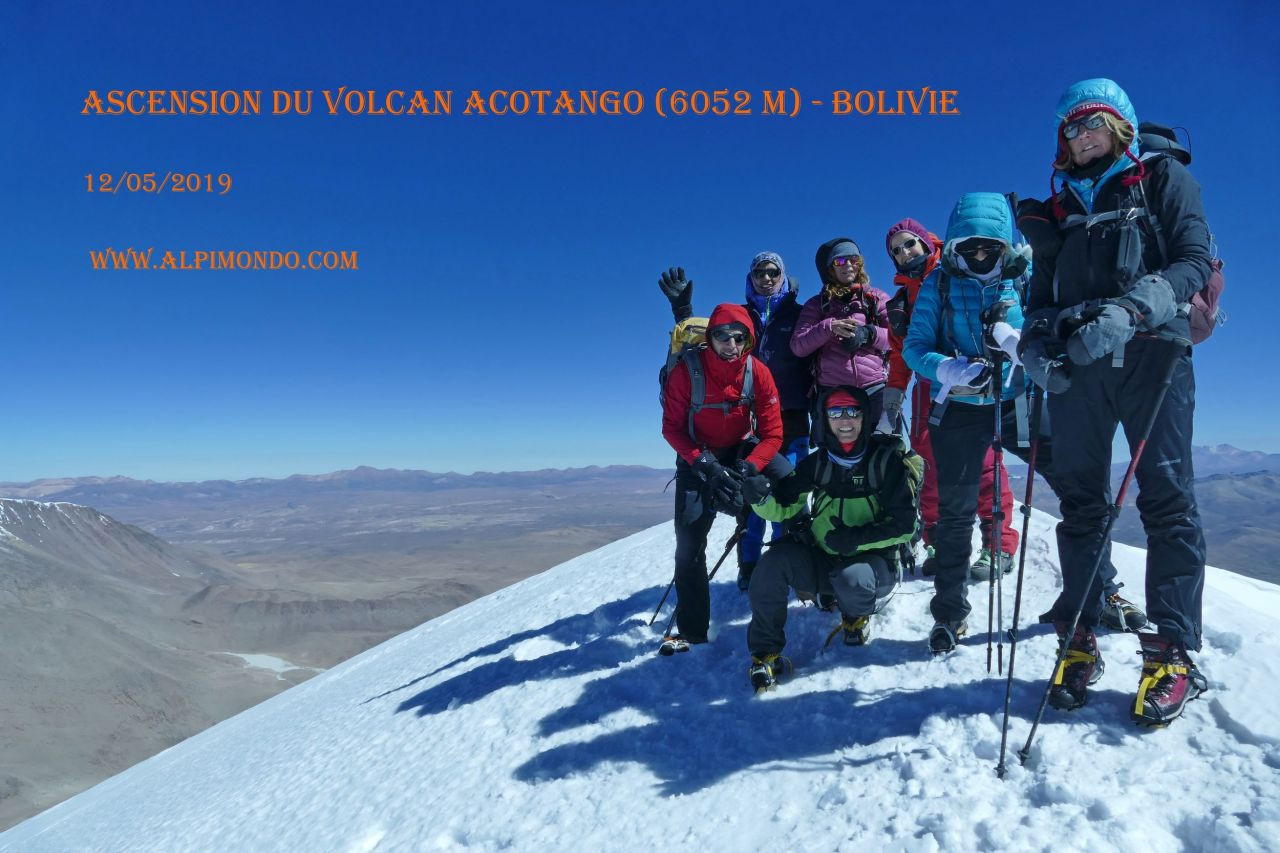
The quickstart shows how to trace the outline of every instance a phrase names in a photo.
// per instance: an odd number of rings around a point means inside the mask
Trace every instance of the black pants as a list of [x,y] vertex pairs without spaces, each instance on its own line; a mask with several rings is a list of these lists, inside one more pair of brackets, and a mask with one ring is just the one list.
[[[971,609],[967,600],[966,585],[971,558],[972,525],[977,506],[984,459],[995,433],[995,405],[980,406],[953,401],[947,407],[940,424],[931,427],[930,436],[937,472],[938,494],[938,521],[933,536],[936,553],[935,595],[931,603],[932,614],[937,621],[957,622],[966,617]],[[1069,486],[1060,472],[1057,460],[1062,451],[1057,439],[1050,440],[1048,418],[1042,418],[1036,458],[1036,473],[1042,475],[1060,499]],[[1002,403],[1001,442],[1003,448],[1028,463],[1031,448],[1019,447],[1017,441],[1017,415],[1013,400]],[[1100,589],[1105,588],[1108,594],[1116,589],[1116,570],[1110,560],[1110,544],[1108,540],[1100,573]],[[1101,596],[1100,592],[1093,604],[1100,613]],[[1054,608],[1063,607],[1064,597],[1060,597]],[[1056,431],[1064,429],[1054,418]]]
[[1059,604],[1074,607],[1085,600],[1080,624],[1093,627],[1098,621],[1098,581],[1086,588],[1112,499],[1110,477],[1113,438],[1118,424],[1123,427],[1132,454],[1151,411],[1171,358],[1176,359],[1170,387],[1159,410],[1135,473],[1139,492],[1136,503],[1147,536],[1146,601],[1148,617],[1161,634],[1197,651],[1201,646],[1202,600],[1206,551],[1194,490],[1191,451],[1195,386],[1190,349],[1162,341],[1138,339],[1127,345],[1123,366],[1115,367],[1109,357],[1074,371],[1069,391],[1050,397],[1049,408],[1054,421],[1062,487],[1059,491],[1063,520],[1056,530],[1065,590]]
[[784,541],[774,545],[763,555],[751,581],[749,592],[752,614],[747,633],[748,650],[757,658],[782,651],[785,645],[785,628],[789,588],[808,594],[835,594],[843,617],[847,620],[876,612],[892,594],[899,580],[897,561],[887,554],[869,553],[848,557],[836,557],[813,545]]
[[[708,635],[710,614],[710,596],[705,552],[708,534],[716,515],[705,481],[694,472],[689,464],[678,458],[676,467],[674,524],[676,541],[675,562],[675,585],[677,600],[675,616],[678,631],[691,641],[705,641]],[[732,465],[733,457],[719,460]]]

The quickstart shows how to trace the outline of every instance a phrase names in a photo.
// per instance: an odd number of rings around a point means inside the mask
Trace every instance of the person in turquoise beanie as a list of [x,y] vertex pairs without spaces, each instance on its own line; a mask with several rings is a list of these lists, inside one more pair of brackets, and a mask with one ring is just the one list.
[[[1081,707],[1103,668],[1093,630],[1099,619],[1101,576],[1090,579],[1101,548],[1111,501],[1111,448],[1117,426],[1122,426],[1132,453],[1138,455],[1136,503],[1147,535],[1146,604],[1154,631],[1138,635],[1144,664],[1131,716],[1139,723],[1160,726],[1172,721],[1208,684],[1188,655],[1201,647],[1205,544],[1193,486],[1192,443],[1195,387],[1187,315],[1180,307],[1204,286],[1210,272],[1210,237],[1197,183],[1175,157],[1141,151],[1135,110],[1125,92],[1114,81],[1099,78],[1074,83],[1058,101],[1055,117],[1056,157],[1047,201],[1028,200],[1019,207],[1018,223],[1033,245],[1035,261],[1020,344],[1022,359],[1031,378],[1049,392],[1048,407],[1054,428],[1062,519],[1056,530],[1065,589],[1050,614],[1068,652],[1051,688],[1050,703],[1061,710]],[[1076,632],[1065,637],[1078,608],[1081,614]],[[1143,429],[1154,416],[1143,446]]]

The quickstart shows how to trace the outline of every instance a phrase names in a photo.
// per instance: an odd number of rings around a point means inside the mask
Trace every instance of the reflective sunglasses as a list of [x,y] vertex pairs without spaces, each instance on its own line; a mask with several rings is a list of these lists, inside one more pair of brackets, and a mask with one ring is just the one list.
[[742,332],[732,331],[725,329],[718,329],[710,333],[713,340],[720,343],[727,343],[732,342],[739,345],[744,344],[747,338],[746,334]]
[[897,246],[892,248],[892,254],[897,255],[903,253],[920,245],[920,241],[914,238],[911,238],[904,241]]
[[848,265],[853,265],[861,258],[858,256],[842,256],[834,259],[832,262],[835,266],[840,267]]
[[761,267],[753,270],[751,274],[755,279],[773,278],[777,278],[781,276],[781,270],[777,268],[767,268]]
[[1105,125],[1105,113],[1099,112],[1083,118],[1070,122],[1063,126],[1062,131],[1063,137],[1068,140],[1076,138],[1082,128],[1090,130],[1097,130]]
[[840,419],[844,418],[855,419],[859,419],[863,417],[863,412],[858,408],[854,406],[836,406],[826,408],[826,414],[829,419]]
[[1003,245],[996,243],[980,243],[976,244],[964,244],[956,248],[957,253],[969,260],[975,259],[979,253],[986,255],[1001,254],[1003,251]]

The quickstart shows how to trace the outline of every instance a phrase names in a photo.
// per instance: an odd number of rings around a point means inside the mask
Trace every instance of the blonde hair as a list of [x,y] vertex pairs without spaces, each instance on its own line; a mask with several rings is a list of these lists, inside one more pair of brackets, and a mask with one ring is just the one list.
[[[1133,142],[1135,135],[1135,129],[1125,120],[1106,110],[1098,110],[1103,117],[1105,126],[1112,135],[1112,155],[1118,157],[1122,155]],[[1059,147],[1059,155],[1052,166],[1057,170],[1069,170],[1075,164],[1073,155],[1065,139],[1061,137],[1061,127],[1059,133],[1060,140]]]

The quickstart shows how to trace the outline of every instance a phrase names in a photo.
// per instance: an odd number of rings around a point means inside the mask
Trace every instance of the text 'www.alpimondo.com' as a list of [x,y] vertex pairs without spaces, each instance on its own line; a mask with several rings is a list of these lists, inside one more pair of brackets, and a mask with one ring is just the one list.
[[227,271],[238,270],[267,270],[358,271],[358,251],[314,250],[309,251],[251,250],[156,250],[153,246],[143,249],[107,247],[101,250],[88,250],[93,270]]

